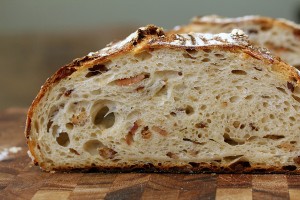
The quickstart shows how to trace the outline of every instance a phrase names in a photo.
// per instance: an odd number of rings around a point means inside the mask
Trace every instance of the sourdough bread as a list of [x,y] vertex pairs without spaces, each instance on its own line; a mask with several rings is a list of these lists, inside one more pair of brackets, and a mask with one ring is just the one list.
[[239,30],[235,30],[231,33],[209,34],[192,33],[188,34],[165,34],[162,29],[151,25],[139,29],[124,40],[108,46],[98,52],[94,52],[63,67],[47,80],[29,109],[25,131],[30,155],[35,163],[46,171],[61,170],[75,170],[96,169],[104,171],[132,171],[137,169],[147,171],[182,172],[287,172],[298,173],[300,168],[300,113],[300,92],[298,71],[263,49],[255,48],[248,43],[246,34]]
[[300,26],[290,21],[283,19],[276,19],[267,17],[257,16],[249,16],[234,18],[226,18],[214,15],[210,16],[194,17],[188,25],[175,27],[174,30],[169,31],[172,33],[187,33],[191,32],[212,33],[214,34],[222,32],[230,32],[231,30],[236,28],[241,29],[249,36],[250,41],[256,45],[267,48],[273,53],[280,57],[289,64],[294,66],[300,69]]

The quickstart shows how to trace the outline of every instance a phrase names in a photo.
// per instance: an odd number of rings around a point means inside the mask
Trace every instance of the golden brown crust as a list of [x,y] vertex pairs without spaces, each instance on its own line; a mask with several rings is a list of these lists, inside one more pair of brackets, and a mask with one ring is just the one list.
[[[29,149],[32,155],[35,159],[34,162],[36,165],[40,162],[34,152],[35,141],[30,139],[31,121],[36,108],[46,93],[50,91],[53,86],[58,82],[67,78],[71,78],[76,71],[81,70],[94,65],[104,63],[118,56],[121,56],[127,53],[136,53],[145,50],[151,50],[160,48],[181,49],[193,49],[197,50],[204,49],[221,49],[225,51],[238,52],[242,52],[250,56],[277,67],[277,71],[282,77],[296,85],[300,83],[300,78],[296,69],[283,62],[278,58],[271,55],[266,50],[252,47],[244,39],[234,38],[231,39],[235,42],[229,42],[221,38],[216,37],[211,43],[204,38],[203,39],[201,44],[193,44],[197,38],[193,39],[191,35],[189,35],[190,39],[181,39],[183,36],[175,34],[171,34],[166,36],[162,29],[152,25],[139,29],[125,40],[114,44],[103,49],[98,52],[92,53],[82,58],[73,60],[71,63],[61,68],[45,82],[37,96],[34,100],[28,111],[25,132]],[[212,172],[240,172],[236,169],[226,168],[205,164],[198,164],[196,165],[173,167],[151,166],[145,171],[180,172],[186,172],[190,173],[207,171]],[[276,168],[246,167],[239,171],[247,173],[258,172],[261,170],[267,173],[272,172],[279,173],[286,172],[290,172],[291,170],[280,168]],[[148,165],[141,165],[139,166],[132,166],[120,168],[112,166],[107,168],[96,167],[99,171],[115,170],[122,171],[131,170],[138,168],[144,168]],[[64,167],[54,170],[70,170],[73,168]],[[85,169],[88,169],[96,168],[92,166]],[[292,172],[299,173],[298,171],[292,171]]]
[[215,15],[210,15],[212,16],[203,16],[201,17],[199,16],[192,19],[190,24],[183,26],[179,26],[174,29],[169,31],[169,34],[180,33],[186,32],[189,28],[191,26],[199,24],[210,24],[212,25],[217,24],[221,24],[225,26],[231,24],[235,24],[237,25],[251,22],[249,23],[257,24],[262,26],[263,30],[267,30],[272,27],[275,26],[279,26],[288,29],[292,30],[295,36],[300,36],[300,26],[290,21],[283,19],[279,19],[262,16],[248,16],[233,18],[228,18]]

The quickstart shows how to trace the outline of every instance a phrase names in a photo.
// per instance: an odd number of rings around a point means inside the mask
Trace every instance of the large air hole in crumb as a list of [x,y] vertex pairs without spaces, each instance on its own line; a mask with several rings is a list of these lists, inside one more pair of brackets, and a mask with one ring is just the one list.
[[293,95],[292,96],[296,101],[300,103],[300,97]]
[[69,151],[74,154],[79,155],[81,155],[77,152],[79,151],[74,150],[76,149],[70,148],[69,147]]
[[49,118],[52,118],[53,117],[58,113],[59,109],[57,106],[53,106],[50,108],[49,115],[48,113]]
[[88,78],[94,76],[105,73],[106,72],[110,70],[106,67],[106,65],[104,64],[97,64],[89,68],[88,69],[88,73],[84,76]]
[[53,123],[53,121],[49,120],[47,124],[47,131],[48,133]]
[[249,100],[253,99],[253,95],[248,95],[244,98],[247,100]]
[[202,110],[204,110],[208,107],[206,105],[202,105],[200,108]]
[[243,70],[232,70],[231,72],[232,74],[241,75],[247,75],[247,72]]
[[192,115],[194,112],[194,111],[193,107],[192,107],[188,105],[185,109],[185,113],[188,115]]
[[67,129],[72,130],[74,127],[73,123],[67,123],[66,126]]
[[127,117],[128,121],[135,121],[140,117],[141,113],[139,110],[134,110],[130,112]]
[[245,128],[245,124],[241,124],[240,127],[240,129],[244,129]]
[[283,135],[279,135],[270,134],[266,135],[262,138],[265,138],[273,140],[277,140],[285,138],[285,136]]
[[83,149],[87,152],[92,155],[97,155],[98,153],[98,149],[104,147],[106,147],[98,140],[91,140],[87,141],[83,146]]
[[292,121],[296,121],[295,117],[290,117],[288,118]]
[[287,92],[285,91],[286,90],[280,87],[276,87],[276,89],[285,94],[287,94]]
[[112,149],[107,147],[102,147],[104,148],[99,148],[99,150],[98,150],[101,157],[103,157],[105,159],[113,159],[117,153],[117,152]]
[[[300,87],[296,87],[298,86],[294,87],[294,92],[292,93],[296,94],[300,94]],[[300,68],[299,66],[298,70]]]
[[298,107],[300,106],[295,105],[291,106],[295,109],[294,110],[298,112],[300,108]]
[[109,113],[109,108],[106,106],[104,106],[98,111],[94,119],[94,124],[98,126],[100,126],[106,129],[109,128],[110,128],[114,125],[115,121],[115,116],[113,112]]
[[241,158],[242,159],[239,159],[231,164],[230,164],[229,168],[234,170],[235,171],[242,171],[246,168],[250,168],[251,166],[250,162],[249,161],[245,161]]
[[241,145],[245,143],[245,142],[241,140],[242,141],[239,141],[230,137],[226,132],[223,136],[224,140],[224,142],[225,142],[230,145],[232,146]]
[[214,55],[219,58],[223,58],[225,56],[222,54],[215,53]]
[[287,82],[287,87],[293,94],[294,90],[294,86],[293,83],[289,82]]
[[56,125],[55,124],[52,128],[52,133],[53,137],[56,137],[58,133],[58,128],[60,128]]
[[210,59],[209,58],[205,58],[200,61],[204,62],[210,62]]
[[238,155],[234,156],[227,156],[223,157],[223,160],[228,163],[229,163],[243,156],[244,155]]
[[197,168],[202,164],[199,163],[191,162],[187,163],[192,166],[190,167]]
[[64,147],[68,146],[70,143],[70,141],[69,136],[67,132],[63,132],[59,133],[58,137],[56,137],[56,140],[58,144]]
[[237,96],[233,96],[229,98],[229,101],[232,103],[234,103],[238,101],[239,99],[239,97]]
[[267,99],[271,98],[271,97],[267,95],[263,95],[260,97]]
[[36,132],[39,133],[39,125],[37,121],[34,121],[34,127]]
[[165,70],[161,71],[157,71],[154,73],[154,77],[158,77],[162,80],[175,79],[179,78],[178,77],[178,73],[181,71],[169,70]]
[[152,56],[152,54],[147,51],[143,51],[143,52],[138,53],[134,55],[134,57],[139,59],[143,61],[146,60],[150,59]]
[[187,53],[184,53],[182,54],[184,58],[195,59],[197,59],[191,55]]
[[186,52],[193,55],[193,54],[197,54],[199,52],[197,50],[193,49],[186,49]]
[[90,92],[92,95],[99,95],[103,92],[102,91],[101,89],[96,89],[98,90],[94,90]]
[[165,155],[168,156],[170,158],[174,159],[178,159],[178,155],[174,154],[176,153],[169,152]]
[[234,121],[233,124],[234,127],[237,128],[240,126],[240,122],[238,121]]
[[268,119],[267,117],[263,117],[261,120],[262,123],[265,123],[269,120]]
[[211,53],[213,51],[210,49],[202,49],[203,51],[207,53]]
[[289,107],[290,105],[290,103],[286,101],[282,102],[287,106]]
[[160,88],[156,91],[155,96],[159,96],[157,97],[162,96],[163,96],[167,95],[168,89],[166,85],[162,85],[161,88]]

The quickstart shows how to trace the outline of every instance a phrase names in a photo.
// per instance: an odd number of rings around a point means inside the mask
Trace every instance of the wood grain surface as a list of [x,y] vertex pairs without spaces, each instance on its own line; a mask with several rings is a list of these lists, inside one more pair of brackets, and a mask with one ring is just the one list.
[[5,148],[16,147],[22,147],[22,150],[16,153],[9,153],[7,157],[0,162],[0,199],[53,199],[57,200],[70,199],[98,199],[117,200],[128,199],[132,200],[139,199],[147,200],[158,199],[166,200],[187,199],[234,199],[245,200],[283,199],[300,200],[300,175],[293,175],[275,174],[271,175],[227,174],[165,174],[143,173],[103,174],[105,173],[47,173],[42,171],[37,167],[32,165],[27,155],[27,149],[23,132],[25,123],[26,109],[11,108],[4,111],[0,112],[0,155]]

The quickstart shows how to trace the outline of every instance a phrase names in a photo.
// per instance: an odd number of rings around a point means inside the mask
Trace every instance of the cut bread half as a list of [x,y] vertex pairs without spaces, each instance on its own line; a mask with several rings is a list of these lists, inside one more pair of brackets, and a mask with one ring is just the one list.
[[276,19],[267,17],[259,16],[249,16],[234,18],[228,18],[212,15],[213,16],[194,17],[188,25],[175,27],[170,33],[186,33],[193,32],[210,33],[214,34],[224,32],[230,32],[233,28],[242,29],[249,37],[250,41],[256,45],[267,48],[273,53],[279,56],[286,62],[300,69],[300,26],[290,21],[283,19]]
[[246,36],[240,31],[213,35],[196,33],[167,35],[159,28],[152,25],[139,29],[124,40],[76,60],[60,69],[46,82],[33,102],[28,112],[27,123],[25,132],[30,154],[34,162],[47,171],[57,170],[94,169],[105,171],[131,171],[135,170],[173,172],[279,172],[300,172],[300,92],[298,71],[264,50],[255,48],[248,44]]

